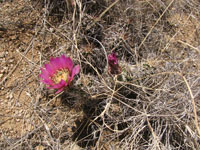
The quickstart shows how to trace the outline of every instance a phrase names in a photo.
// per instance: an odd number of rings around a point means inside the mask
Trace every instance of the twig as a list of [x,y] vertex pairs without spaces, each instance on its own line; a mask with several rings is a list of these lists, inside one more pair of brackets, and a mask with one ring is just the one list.
[[[21,57],[21,58],[14,67],[8,74],[8,75],[3,78],[4,79],[0,82],[0,86],[1,85],[6,81],[9,76],[11,76],[16,69],[23,59],[25,57]],[[32,45],[34,37],[32,37],[31,41],[26,50],[24,54],[24,56],[27,54],[30,49],[31,44]]]
[[200,129],[198,123],[198,119],[196,109],[196,107],[193,94],[190,87],[188,82],[186,78],[184,78],[186,77],[180,74],[182,77],[189,91],[192,101],[193,108],[194,118],[195,119],[194,122],[199,136],[198,137],[200,140]]
[[163,16],[172,4],[174,1],[175,0],[172,0],[169,5],[168,5],[164,11],[157,20],[148,33],[139,46],[138,49],[139,50],[146,40],[151,33],[154,28]]
[[178,40],[178,42],[185,45],[190,47],[191,48],[195,50],[200,54],[200,49],[193,46],[187,43],[180,40]]
[[148,116],[147,119],[148,126],[152,133],[153,137],[156,142],[156,147],[157,145],[158,150],[160,150],[160,148],[157,135],[155,133],[153,130],[153,129],[149,121]]
[[88,30],[93,26],[99,21],[100,21],[100,20],[105,14],[105,13],[109,11],[109,9],[110,9],[116,4],[120,1],[118,0],[117,0],[114,2],[108,7],[95,19],[94,18],[94,22],[90,25],[89,24],[86,28],[86,30]]
[[8,148],[10,150],[15,149],[17,145],[18,144],[26,139],[31,135],[39,130],[43,127],[45,126],[43,125],[40,126],[34,130],[27,134],[19,140],[13,144],[13,145]]

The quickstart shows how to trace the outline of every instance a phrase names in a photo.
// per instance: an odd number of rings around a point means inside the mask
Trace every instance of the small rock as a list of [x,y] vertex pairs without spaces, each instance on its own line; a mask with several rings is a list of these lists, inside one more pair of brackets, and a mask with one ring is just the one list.
[[30,118],[31,116],[30,112],[29,114],[28,112],[26,115],[26,118]]
[[18,107],[22,107],[22,104],[18,103],[17,102],[15,106]]
[[0,78],[4,77],[3,76],[3,74],[0,74]]
[[9,99],[12,99],[13,98],[13,94],[11,92],[9,95]]
[[0,58],[6,57],[5,56],[5,52],[0,52]]
[[19,120],[21,119],[16,119],[17,122],[21,121]]
[[11,107],[12,106],[12,102],[10,100],[8,103],[8,107]]
[[53,28],[48,29],[51,31],[49,32],[52,32],[53,34],[54,30]]
[[5,66],[5,67],[2,68],[5,70],[7,70],[9,68]]
[[6,59],[4,58],[2,58],[2,63],[5,63],[6,61]]
[[14,62],[14,59],[10,59],[9,62],[10,63]]
[[19,114],[22,114],[23,112],[22,108],[20,111],[19,109]]

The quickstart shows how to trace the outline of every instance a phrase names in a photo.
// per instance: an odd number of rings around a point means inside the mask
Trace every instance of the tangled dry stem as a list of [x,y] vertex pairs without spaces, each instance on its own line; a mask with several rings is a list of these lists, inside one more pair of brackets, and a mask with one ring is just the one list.
[[[83,0],[76,0],[74,5],[73,1],[55,0],[25,2],[23,8],[19,7],[16,14],[21,13],[26,16],[32,14],[25,8],[29,6],[34,13],[30,18],[36,17],[28,42],[24,41],[24,33],[29,34],[31,24],[26,20],[16,31],[3,33],[1,43],[12,42],[23,39],[23,44],[19,45],[16,51],[9,50],[9,55],[14,55],[16,62],[2,79],[0,84],[3,88],[1,95],[1,105],[9,108],[1,110],[7,113],[0,112],[3,119],[0,123],[1,129],[0,147],[7,149],[93,149],[121,149],[154,150],[199,149],[200,132],[199,125],[200,70],[199,36],[200,20],[199,1],[195,0],[189,1],[184,0],[178,1],[171,0],[167,1],[149,1],[119,0],[114,2],[110,0],[97,1]],[[68,55],[81,67],[81,74],[74,79],[72,85],[65,91],[56,96],[54,91],[48,91],[38,78],[40,67],[52,57],[59,56],[64,53]],[[115,76],[108,74],[108,62],[107,55],[116,52],[123,73]],[[7,126],[15,123],[16,129],[11,125],[10,129],[14,132],[9,132]],[[13,40],[13,33],[20,36]],[[16,2],[1,2],[8,5]],[[4,28],[12,28],[4,24]],[[6,61],[3,65],[7,66]]]

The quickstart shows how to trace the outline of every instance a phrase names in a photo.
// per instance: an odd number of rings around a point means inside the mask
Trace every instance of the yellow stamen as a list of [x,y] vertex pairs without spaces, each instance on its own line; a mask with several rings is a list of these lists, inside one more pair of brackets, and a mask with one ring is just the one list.
[[66,81],[67,83],[69,72],[67,69],[61,69],[63,70],[58,70],[52,77],[51,79],[53,80],[55,84],[57,84],[62,80]]

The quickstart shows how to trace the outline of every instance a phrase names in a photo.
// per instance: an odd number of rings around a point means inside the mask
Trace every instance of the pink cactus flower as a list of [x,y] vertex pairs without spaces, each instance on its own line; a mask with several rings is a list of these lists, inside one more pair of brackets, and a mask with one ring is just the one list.
[[115,53],[113,51],[113,53],[108,55],[108,62],[109,66],[108,70],[110,74],[116,74],[114,75],[119,74],[121,73],[121,67],[119,66],[117,58]]
[[70,57],[65,57],[67,56],[63,55],[62,56],[54,58],[51,58],[49,63],[45,64],[43,69],[42,67],[41,69],[41,73],[39,76],[44,80],[40,81],[49,86],[47,88],[51,89],[55,89],[59,90],[55,93],[59,93],[64,90],[65,87],[68,86],[73,79],[75,75],[79,73],[80,67],[81,66],[77,65],[73,68],[73,62]]

